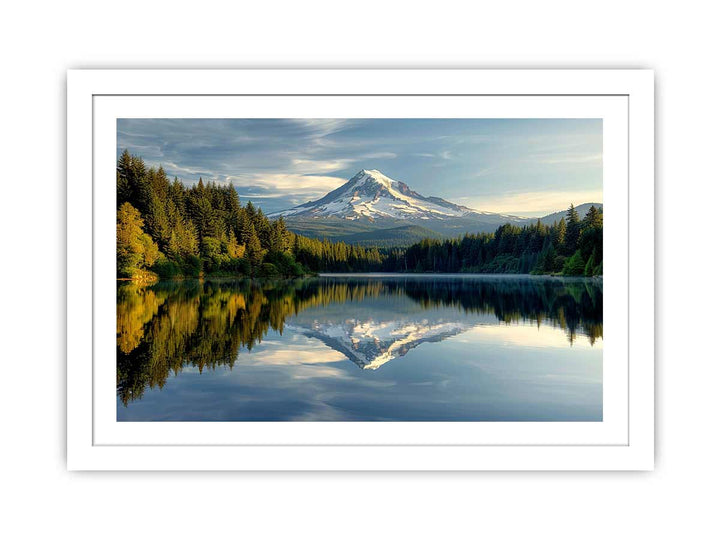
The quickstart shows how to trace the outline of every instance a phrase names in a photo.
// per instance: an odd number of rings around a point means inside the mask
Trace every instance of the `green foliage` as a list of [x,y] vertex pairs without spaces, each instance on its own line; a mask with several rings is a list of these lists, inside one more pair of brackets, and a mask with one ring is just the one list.
[[272,222],[250,203],[243,209],[233,185],[222,186],[200,180],[197,184],[187,188],[175,178],[171,183],[162,167],[147,169],[142,159],[124,151],[117,162],[118,227],[118,276],[134,278],[151,267],[161,278],[196,277],[208,274],[239,274],[251,276],[269,271],[262,266],[268,253],[285,254],[277,267],[278,274],[293,276],[300,275],[306,270],[296,262],[290,248],[296,236],[288,230],[282,219]]
[[173,279],[182,276],[183,272],[181,267],[178,263],[163,256],[161,259],[156,262],[152,269],[157,274],[160,279]]
[[594,254],[594,266],[596,261],[602,261],[603,257],[603,236],[602,213],[592,206],[583,220],[580,235],[578,242],[578,247],[581,251],[583,258],[587,260]]
[[565,219],[561,218],[554,230],[552,237],[553,245],[558,248],[562,248],[565,244],[567,229]]
[[361,232],[334,237],[333,239],[356,245],[368,247],[376,246],[380,248],[387,248],[408,246],[420,241],[425,238],[436,239],[441,239],[442,235],[427,228],[416,225],[406,225],[398,227]]
[[592,276],[595,268],[596,267],[595,260],[596,251],[594,249],[589,259],[588,259],[584,269],[584,275],[587,276]]
[[120,207],[117,214],[116,241],[117,275],[122,278],[138,279],[147,275],[145,272],[158,260],[160,254],[157,246],[150,237],[143,230],[144,223],[138,210],[126,201]]
[[280,273],[276,266],[270,263],[263,263],[260,268],[259,273],[259,277],[276,277],[280,276]]
[[171,183],[162,167],[147,169],[142,159],[124,151],[117,162],[118,235],[117,266],[119,277],[138,278],[151,269],[163,278],[196,277],[207,275],[277,276],[292,277],[312,272],[458,272],[598,275],[602,273],[602,211],[591,207],[582,222],[573,206],[568,209],[566,217],[550,226],[537,222],[529,226],[502,225],[493,233],[466,234],[456,239],[442,239],[436,233],[426,234],[421,226],[402,227],[383,232],[388,238],[364,230],[356,223],[342,222],[348,242],[306,237],[290,232],[282,218],[272,221],[250,202],[243,207],[233,186],[200,180],[196,185],[185,187],[176,177]]
[[[578,271],[576,267],[577,258],[573,260],[571,266],[565,266],[570,259],[566,250],[568,246],[568,229],[564,219],[548,227],[538,220],[534,225],[520,227],[510,224],[501,225],[494,233],[466,234],[460,238],[443,240],[426,238],[404,249],[398,248],[386,251],[382,266],[384,271],[510,273],[555,274]],[[596,252],[595,265],[602,258],[602,227],[587,226],[577,243]],[[572,207],[568,212],[568,220],[572,222],[572,230],[581,223],[575,219],[577,214]],[[583,265],[578,274],[583,275],[586,257],[582,255]]]
[[379,248],[366,248],[354,245],[349,245],[343,242],[331,242],[327,239],[319,240],[296,235],[293,240],[291,252],[296,261],[306,268],[313,272],[325,271],[342,272],[352,272],[375,271],[383,270],[387,256],[380,253]]
[[584,275],[586,265],[582,257],[580,250],[578,249],[571,257],[566,260],[563,269],[563,275],[574,276]]
[[292,277],[299,277],[307,273],[307,272],[294,258],[291,254],[280,251],[271,251],[266,257],[266,261],[270,264],[274,266],[281,275]]
[[582,229],[584,230],[588,228],[602,228],[603,222],[603,216],[601,210],[598,210],[594,205],[589,208],[587,213],[582,223]]
[[571,204],[567,212],[567,231],[565,235],[564,244],[563,242],[564,253],[568,255],[574,253],[577,248],[577,246],[581,231],[581,225],[578,214],[573,205]]

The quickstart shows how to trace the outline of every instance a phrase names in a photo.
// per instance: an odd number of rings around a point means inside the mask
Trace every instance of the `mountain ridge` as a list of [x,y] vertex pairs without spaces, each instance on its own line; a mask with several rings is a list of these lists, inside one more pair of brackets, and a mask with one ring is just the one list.
[[456,204],[436,196],[424,196],[411,189],[407,184],[388,177],[376,169],[362,169],[344,184],[317,200],[308,202],[286,210],[272,213],[268,217],[323,217],[332,216],[352,220],[366,219],[373,221],[380,219],[395,219],[414,220],[443,219],[465,217],[472,215],[487,216],[499,216],[510,221],[523,219],[517,216],[505,215],[489,212],[481,212],[468,207]]
[[[395,180],[374,169],[362,169],[345,183],[317,200],[307,202],[292,208],[267,214],[272,220],[283,216],[289,229],[297,233],[318,238],[328,238],[361,244],[373,242],[379,245],[403,245],[410,238],[421,239],[417,234],[421,228],[431,232],[426,237],[453,237],[466,233],[494,232],[499,226],[508,223],[521,226],[531,224],[538,220],[547,225],[559,220],[565,210],[538,217],[523,217],[479,210],[456,204],[436,196],[425,196],[411,189],[406,183]],[[577,207],[581,219],[592,204],[601,209],[603,204],[584,203]]]

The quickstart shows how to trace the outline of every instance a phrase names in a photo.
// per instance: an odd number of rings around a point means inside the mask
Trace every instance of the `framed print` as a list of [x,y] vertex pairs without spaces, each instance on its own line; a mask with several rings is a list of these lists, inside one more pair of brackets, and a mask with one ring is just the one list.
[[643,70],[79,70],[68,72],[68,468],[77,469],[163,470],[642,470],[653,468],[654,374],[653,74]]

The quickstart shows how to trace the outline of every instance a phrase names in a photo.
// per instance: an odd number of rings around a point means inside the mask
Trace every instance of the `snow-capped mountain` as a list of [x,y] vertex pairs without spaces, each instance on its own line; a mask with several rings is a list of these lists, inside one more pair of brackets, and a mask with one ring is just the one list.
[[322,341],[327,345],[340,352],[362,369],[374,370],[393,359],[404,356],[407,352],[423,343],[440,341],[470,329],[473,325],[462,321],[441,319],[432,321],[426,319],[414,320],[386,320],[349,318],[340,323],[315,320],[309,325],[290,324],[286,325],[288,329]]
[[323,218],[331,217],[354,221],[364,221],[391,220],[425,222],[460,219],[491,219],[495,222],[519,221],[523,219],[515,216],[505,216],[488,212],[480,212],[467,207],[455,204],[438,197],[423,196],[409,188],[407,184],[390,178],[379,171],[362,169],[346,183],[318,200],[309,202],[287,210],[270,214],[271,218],[283,217],[292,219]]
[[[308,202],[290,209],[269,214],[270,219],[284,218],[289,229],[299,234],[319,238],[330,238],[360,245],[390,246],[409,245],[424,238],[456,237],[465,233],[493,232],[500,226],[508,223],[520,226],[534,223],[538,218],[521,217],[477,210],[456,204],[438,197],[421,195],[402,182],[393,179],[376,170],[363,169],[344,184],[317,200]],[[564,215],[563,211],[540,218],[543,223],[550,225]],[[589,207],[589,203],[577,207],[581,218]],[[594,203],[596,207],[602,208],[601,204]]]

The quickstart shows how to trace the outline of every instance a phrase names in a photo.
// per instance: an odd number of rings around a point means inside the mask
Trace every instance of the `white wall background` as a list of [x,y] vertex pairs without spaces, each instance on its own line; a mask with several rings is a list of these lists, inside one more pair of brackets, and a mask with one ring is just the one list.
[[[718,294],[712,276],[718,270],[717,212],[720,109],[717,63],[717,15],[711,2],[489,2],[320,2],[154,2],[129,0],[120,2],[13,2],[4,4],[0,37],[2,56],[0,228],[1,345],[3,370],[0,412],[2,416],[0,534],[7,538],[73,537],[136,538],[414,537],[452,538],[465,536],[567,538],[705,537],[716,534],[718,426],[717,388],[720,360],[716,347]],[[67,473],[64,460],[64,319],[65,69],[87,67],[643,67],[657,70],[657,280],[657,470],[651,473],[336,474]],[[358,91],[372,90],[372,81],[358,80]]]

